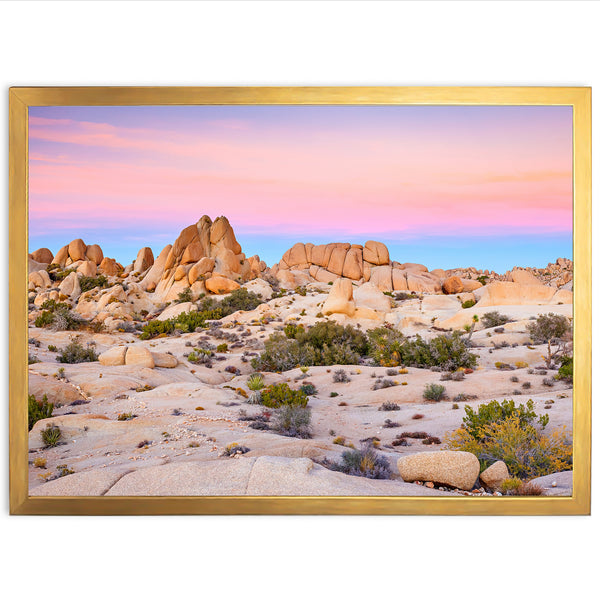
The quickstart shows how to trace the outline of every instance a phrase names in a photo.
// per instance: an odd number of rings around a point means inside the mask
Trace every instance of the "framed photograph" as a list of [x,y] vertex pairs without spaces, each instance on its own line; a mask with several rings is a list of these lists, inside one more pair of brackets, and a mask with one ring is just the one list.
[[30,88],[10,88],[10,509],[12,514],[588,514],[590,509],[591,385],[591,92],[590,88],[432,87]]

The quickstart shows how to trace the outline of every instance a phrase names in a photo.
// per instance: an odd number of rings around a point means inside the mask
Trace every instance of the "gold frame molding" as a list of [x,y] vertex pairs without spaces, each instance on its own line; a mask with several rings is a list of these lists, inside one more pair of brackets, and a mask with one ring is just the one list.
[[[591,88],[583,87],[14,87],[9,90],[9,312],[9,377],[10,514],[98,515],[171,514],[435,514],[458,515],[578,515],[590,513],[591,438]],[[27,310],[28,201],[28,106],[184,105],[188,104],[344,105],[565,105],[573,108],[574,286],[574,378],[573,401],[574,477],[573,495],[568,497],[282,497],[28,497],[28,444],[27,423],[28,357]]]

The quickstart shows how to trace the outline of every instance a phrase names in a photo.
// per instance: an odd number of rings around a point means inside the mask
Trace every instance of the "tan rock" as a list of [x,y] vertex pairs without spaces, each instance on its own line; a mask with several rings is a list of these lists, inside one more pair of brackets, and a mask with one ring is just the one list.
[[176,267],[173,278],[174,278],[174,281],[179,281],[184,279],[185,277],[187,281],[188,270],[192,269],[190,265],[184,265],[182,264],[177,267]]
[[235,254],[241,253],[241,247],[237,241],[232,228],[227,218],[222,215],[215,220],[210,229],[210,243],[215,246],[219,245],[230,250]]
[[86,253],[86,246],[82,239],[75,239],[69,243],[68,248],[68,252],[69,256],[73,261],[84,260]]
[[115,276],[120,272],[119,266],[116,260],[112,258],[104,257],[102,261],[99,266],[99,270],[106,275],[111,276]]
[[172,250],[172,245],[167,245],[161,252],[146,275],[140,283],[143,289],[149,292],[154,291],[163,274],[167,259]]
[[551,300],[550,304],[573,304],[573,292],[569,290],[565,289],[559,289],[554,295]]
[[213,271],[215,266],[215,259],[207,257],[202,257],[196,264],[192,266],[188,273],[188,280],[191,285],[201,277]]
[[513,269],[509,275],[509,280],[516,283],[527,285],[540,285],[542,282],[536,278],[533,274],[528,271],[524,269],[517,269]]
[[347,253],[350,248],[350,244],[335,244],[332,250],[330,258],[327,266],[327,270],[339,276],[341,276],[343,272],[343,269]]
[[515,305],[538,304],[549,304],[556,292],[556,288],[543,285],[525,285],[512,282],[498,281],[493,282],[474,291],[475,296],[478,300],[477,304],[478,308],[488,306]]
[[219,274],[224,277],[233,278],[237,277],[241,271],[241,262],[244,261],[240,257],[233,253],[233,251],[227,248],[220,248],[214,256],[215,261],[214,272]]
[[455,294],[463,292],[464,288],[463,283],[459,277],[455,276],[452,276],[445,279],[442,284],[442,291],[446,294]]
[[482,287],[482,284],[478,281],[477,280],[461,278],[461,281],[463,285],[463,291],[466,292],[473,292],[473,291]]
[[362,253],[362,248],[358,247],[353,247],[347,252],[343,267],[342,275],[347,278],[354,280],[358,280],[362,278],[362,266],[363,262]]
[[85,258],[88,260],[93,261],[96,266],[100,265],[104,257],[103,252],[100,246],[96,244],[91,245],[86,248]]
[[478,478],[480,465],[476,456],[472,453],[460,451],[434,451],[430,452],[422,452],[401,457],[397,462],[399,473],[403,480],[407,482],[420,481],[430,481],[440,484],[454,487],[465,490],[471,490]]
[[[178,258],[182,255],[184,251],[190,244],[198,239],[198,232],[197,225],[193,224],[183,229],[178,237],[175,241],[172,247],[173,257]],[[173,265],[167,265],[166,268],[171,268],[169,267]]]
[[414,271],[420,273],[424,273],[428,272],[428,270],[426,266],[418,263],[411,263],[407,262],[402,264],[401,267],[407,270]]
[[140,249],[135,260],[133,270],[135,272],[141,273],[145,271],[149,268],[154,264],[154,256],[151,248],[145,247]]
[[301,243],[297,243],[283,255],[282,259],[288,267],[296,267],[302,265],[300,268],[309,268],[304,266],[309,262],[307,258],[305,244]]
[[273,292],[273,288],[264,280],[259,278],[246,283],[242,287],[246,288],[250,292],[252,292],[256,294],[266,301],[270,300],[272,296]]
[[213,276],[206,280],[205,285],[207,290],[212,293],[217,294],[227,294],[241,287],[240,284],[224,277],[218,276]]
[[125,356],[125,365],[134,365],[143,368],[154,368],[155,364],[151,352],[146,348],[140,345],[130,345],[127,349]]
[[53,255],[51,251],[47,248],[40,248],[31,253],[31,258],[37,262],[51,264],[53,261]]
[[193,312],[197,312],[197,307],[194,303],[190,302],[182,302],[169,306],[164,310],[161,313],[156,319],[160,321],[165,321],[176,317],[183,313]]
[[402,269],[392,268],[392,282],[394,291],[408,291],[407,272]]
[[370,240],[365,243],[363,251],[363,257],[365,261],[378,266],[381,265],[385,265],[389,264],[389,252],[387,248],[383,243]]
[[54,257],[53,262],[55,263],[53,264],[58,264],[62,267],[66,266],[66,262],[69,257],[68,248],[68,246],[63,246],[57,253]]
[[351,317],[354,315],[356,308],[353,299],[353,289],[352,282],[348,279],[342,278],[338,278],[333,284],[332,288],[323,306],[323,314],[328,315],[335,313],[340,314],[344,314]]
[[48,273],[44,269],[36,272],[30,273],[28,279],[30,286],[32,283],[34,288],[47,288],[53,286]]
[[156,352],[151,353],[154,363],[155,367],[164,368],[173,368],[177,367],[178,363],[177,358],[173,355],[168,353]]
[[358,287],[353,290],[353,295],[355,303],[357,307],[362,307],[385,313],[389,312],[391,309],[391,299],[372,283],[368,282]]
[[60,293],[71,297],[72,298],[76,298],[81,294],[81,289],[79,283],[79,279],[76,273],[72,272],[60,283],[59,288]]
[[371,268],[370,282],[377,287],[382,291],[393,291],[392,278],[392,266],[379,266]]
[[185,250],[181,259],[181,264],[195,263],[199,261],[204,255],[204,249],[199,241],[194,241],[187,246]]
[[127,346],[115,346],[99,355],[98,360],[101,365],[106,366],[119,366],[125,364],[125,356],[128,349]]
[[95,277],[97,270],[96,263],[90,260],[86,260],[79,265],[77,269],[77,272],[85,276],[90,277]]
[[326,283],[333,282],[338,278],[335,274],[331,273],[324,268],[313,265],[309,270],[310,275],[317,281],[322,283]]
[[496,461],[479,475],[480,479],[486,487],[491,489],[494,491],[499,491],[501,487],[502,482],[510,477],[508,469],[506,465],[503,461]]

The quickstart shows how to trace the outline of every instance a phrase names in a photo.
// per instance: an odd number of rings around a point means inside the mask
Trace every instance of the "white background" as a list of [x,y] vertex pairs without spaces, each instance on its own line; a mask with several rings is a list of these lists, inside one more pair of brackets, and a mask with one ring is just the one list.
[[[600,96],[599,40],[600,12],[595,2],[364,2],[205,2],[24,2],[0,2],[1,139],[7,140],[7,101],[9,85],[539,85],[596,85],[595,100]],[[565,598],[578,594],[595,597],[598,587],[598,514],[594,517],[161,517],[8,517],[7,400],[2,414],[2,532],[1,589],[12,598],[158,598],[203,597],[235,599],[260,597],[341,599],[409,596],[453,598]],[[3,197],[7,199],[7,141],[1,145]],[[1,302],[7,332],[7,260]],[[7,200],[4,205],[3,249],[8,257]],[[7,399],[7,341],[4,337],[2,365]]]

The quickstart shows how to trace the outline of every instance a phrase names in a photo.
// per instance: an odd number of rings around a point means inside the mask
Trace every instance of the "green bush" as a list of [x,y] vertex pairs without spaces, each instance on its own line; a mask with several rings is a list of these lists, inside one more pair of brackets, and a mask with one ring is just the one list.
[[68,304],[61,302],[57,302],[53,300],[46,300],[41,306],[42,312],[34,321],[35,327],[47,327],[51,326],[55,329],[60,330],[79,330],[85,321],[78,315],[72,312]]
[[472,307],[476,304],[475,300],[470,299],[462,303],[462,307],[463,309],[467,309]]
[[37,421],[51,417],[54,407],[54,403],[48,402],[47,396],[45,393],[41,401],[37,401],[34,395],[28,395],[28,429],[31,430]]
[[479,458],[481,471],[497,460],[504,461],[512,477],[528,479],[572,469],[572,442],[568,437],[564,428],[547,435],[530,421],[523,423],[518,414],[514,413],[500,421],[490,422],[479,428],[477,438],[470,434],[466,427],[461,427],[445,439],[450,449],[466,451],[474,454]]
[[443,385],[432,383],[426,386],[423,393],[423,397],[427,400],[439,402],[445,397],[446,393],[446,389]]
[[425,367],[438,366],[447,371],[454,371],[460,368],[473,368],[476,364],[477,358],[475,354],[469,352],[467,345],[459,332],[454,332],[448,335],[438,335],[427,342],[417,335],[415,339],[408,339],[399,332],[395,330],[383,327],[369,331],[369,353],[380,366],[395,367],[402,364],[421,368]]
[[252,366],[257,370],[282,372],[301,366],[327,365],[344,364],[357,364],[361,356],[365,354],[368,348],[367,337],[359,330],[350,326],[342,326],[330,321],[320,322],[306,330],[302,327],[297,328],[292,338],[285,336],[293,333],[291,328],[283,335],[279,333],[272,334],[265,344],[265,349],[260,356],[252,360]]
[[573,358],[568,356],[563,356],[561,359],[561,365],[558,371],[557,379],[563,380],[569,383],[573,383]]
[[193,298],[191,288],[188,287],[178,294],[178,296],[175,302],[177,303],[192,302]]
[[493,311],[484,314],[481,319],[482,324],[484,328],[499,327],[509,322],[510,318],[506,315],[501,314],[497,311]]
[[92,346],[85,347],[76,339],[70,342],[67,346],[59,350],[56,360],[59,362],[72,364],[86,362],[93,362],[98,360],[98,356]]
[[285,336],[289,339],[294,339],[299,332],[300,329],[304,330],[304,326],[291,322],[286,324],[284,328],[284,332]]
[[107,279],[104,275],[100,275],[96,277],[84,276],[79,277],[79,283],[81,292],[89,291],[97,287],[104,288],[109,287],[109,283]]
[[285,383],[279,383],[268,387],[261,392],[261,396],[262,404],[270,408],[279,408],[285,405],[289,405],[305,407],[308,402],[308,398],[302,390],[293,390]]
[[514,416],[523,427],[537,423],[543,429],[548,423],[549,419],[548,415],[539,416],[535,413],[533,401],[529,399],[526,405],[520,404],[516,407],[513,400],[503,400],[501,404],[496,400],[480,405],[476,412],[471,406],[465,406],[465,411],[466,415],[463,419],[463,426],[471,436],[478,440],[484,439],[483,429],[488,425],[504,421]]
[[291,404],[285,404],[275,412],[274,419],[272,426],[273,431],[286,436],[307,439],[311,437],[311,411],[309,407]]
[[62,433],[59,427],[52,424],[48,424],[45,429],[41,430],[41,438],[44,443],[45,447],[53,447],[57,446],[59,442],[62,437]]
[[372,479],[389,479],[391,475],[391,470],[389,461],[385,456],[378,454],[371,444],[365,444],[359,449],[353,449],[343,452],[341,458],[341,462],[335,463],[328,460],[323,461],[323,465],[332,470],[342,472],[350,475],[364,477]]

